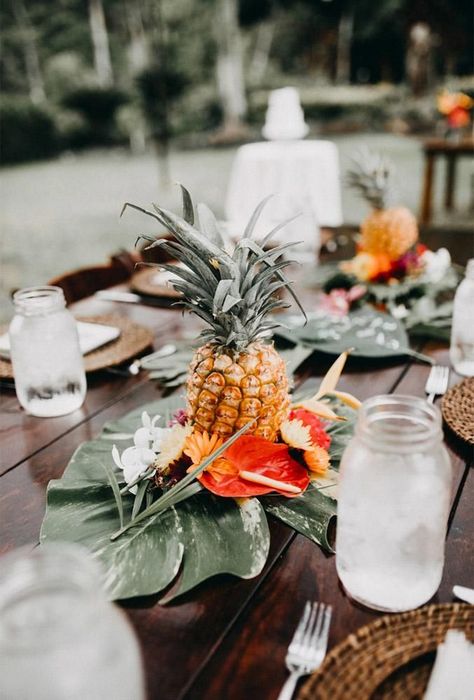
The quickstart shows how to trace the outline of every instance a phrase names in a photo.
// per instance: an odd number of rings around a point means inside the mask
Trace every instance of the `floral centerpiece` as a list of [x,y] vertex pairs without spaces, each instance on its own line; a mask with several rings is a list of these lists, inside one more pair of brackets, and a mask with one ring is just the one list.
[[[371,212],[361,224],[356,254],[352,259],[339,263],[335,271],[332,267],[323,282],[323,288],[328,296],[321,301],[324,309],[340,315],[364,303],[371,303],[381,310],[387,310],[400,319],[408,319],[412,313],[413,325],[419,321],[421,310],[425,322],[436,317],[437,302],[444,292],[453,290],[459,278],[452,266],[449,252],[444,247],[435,253],[419,242],[419,232],[415,216],[405,206],[393,206],[393,183],[395,171],[393,164],[382,155],[365,150],[354,160],[354,164],[348,173],[348,184],[361,195],[371,208]],[[420,299],[430,297],[430,303],[423,302],[420,307]]]
[[437,106],[439,113],[445,118],[448,136],[451,133],[460,134],[461,130],[470,125],[470,111],[474,105],[474,101],[466,94],[461,92],[451,92],[445,89],[438,94],[437,101]]
[[198,204],[199,223],[195,225],[194,208],[189,193],[183,188],[183,218],[155,205],[153,212],[129,204],[160,221],[175,237],[171,240],[150,238],[150,248],[159,246],[181,262],[180,266],[160,264],[173,275],[172,285],[182,295],[180,303],[206,323],[189,366],[185,402],[173,397],[128,416],[114,426],[107,426],[99,440],[80,447],[62,478],[48,487],[48,505],[40,540],[69,539],[84,544],[105,564],[106,587],[111,597],[122,598],[160,591],[168,586],[183,567],[177,588],[166,600],[186,592],[206,578],[225,571],[247,578],[258,574],[265,564],[269,543],[266,510],[330,550],[327,529],[335,513],[335,500],[322,492],[337,480],[337,468],[342,450],[351,432],[358,399],[336,389],[348,352],[337,357],[314,396],[292,399],[285,362],[273,345],[272,334],[277,322],[269,313],[289,305],[275,294],[284,287],[305,314],[283,271],[291,262],[283,258],[288,243],[265,250],[265,246],[280,225],[259,242],[253,239],[253,229],[265,201],[256,209],[240,241],[230,251],[209,208]]

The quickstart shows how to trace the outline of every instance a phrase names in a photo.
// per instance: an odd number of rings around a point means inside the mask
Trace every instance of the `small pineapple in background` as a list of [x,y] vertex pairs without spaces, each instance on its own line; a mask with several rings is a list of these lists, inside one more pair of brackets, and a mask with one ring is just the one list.
[[416,218],[405,206],[389,206],[393,185],[394,165],[383,156],[365,149],[355,158],[353,167],[348,171],[347,182],[355,190],[372,206],[373,210],[361,225],[360,249],[373,255],[386,255],[391,260],[397,260],[415,244],[418,238],[418,228]]
[[154,204],[155,213],[130,205],[155,218],[173,234],[174,240],[156,239],[150,247],[160,247],[184,265],[177,268],[163,263],[159,266],[174,273],[173,287],[182,294],[182,304],[202,319],[208,327],[200,334],[204,344],[196,350],[190,364],[187,382],[187,413],[195,429],[228,437],[253,419],[257,420],[248,432],[275,442],[281,424],[287,417],[290,405],[289,386],[285,363],[270,340],[277,323],[267,316],[275,309],[288,307],[287,303],[275,296],[283,287],[287,288],[302,311],[301,306],[282,271],[291,262],[281,257],[290,244],[280,245],[266,251],[264,246],[282,225],[277,227],[260,242],[255,241],[252,236],[255,224],[266,200],[257,207],[241,239],[231,253],[212,213],[204,204],[197,205],[199,227],[194,227],[194,210],[189,193],[183,187],[183,219]]

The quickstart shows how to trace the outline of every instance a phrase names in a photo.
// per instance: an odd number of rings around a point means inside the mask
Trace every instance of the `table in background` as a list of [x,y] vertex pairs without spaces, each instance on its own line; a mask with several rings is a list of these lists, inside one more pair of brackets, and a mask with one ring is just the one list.
[[[269,517],[271,536],[271,550],[265,568],[258,577],[247,581],[225,576],[206,582],[174,604],[164,607],[157,604],[158,596],[128,601],[122,604],[137,632],[143,651],[150,699],[164,700],[191,699],[222,700],[270,699],[275,698],[286,677],[284,662],[287,645],[307,599],[320,600],[332,605],[334,609],[329,642],[331,648],[360,626],[377,618],[379,613],[367,611],[350,602],[342,592],[336,575],[334,558],[294,530]],[[77,446],[97,435],[105,422],[115,419],[162,394],[156,383],[147,380],[145,372],[135,377],[114,375],[104,372],[89,376],[89,391],[83,408],[68,416],[44,420],[28,416],[19,410],[13,390],[2,391],[2,465],[0,481],[0,552],[36,543],[44,511],[46,487],[50,478],[59,478]],[[472,536],[474,473],[468,469],[473,459],[467,461],[450,447],[453,470],[453,491],[447,543],[445,570],[440,588],[433,601],[450,601],[453,584],[472,585],[473,565]],[[399,362],[351,360],[340,382],[340,389],[355,394],[362,400],[376,393],[410,393],[422,396],[429,367],[407,360]],[[173,310],[100,301],[90,297],[71,307],[77,314],[88,315],[116,312],[153,328],[158,345],[197,332],[199,323],[190,317],[184,324],[180,313]],[[300,370],[296,384],[312,392],[329,366],[332,358],[316,353]],[[423,350],[439,363],[448,364],[448,351],[432,343]],[[301,287],[301,295],[308,308],[315,293]],[[451,384],[461,379],[452,373]]]
[[238,149],[232,168],[226,197],[226,214],[231,232],[243,230],[256,206],[268,195],[275,195],[263,211],[257,225],[257,235],[266,233],[274,226],[285,219],[300,213],[298,219],[283,228],[280,234],[281,240],[302,240],[307,243],[312,243],[312,237],[317,237],[318,227],[336,227],[342,224],[342,213],[338,153],[334,142],[320,140],[297,140],[264,142],[244,145]]
[[445,157],[447,162],[444,205],[446,210],[452,210],[454,205],[454,194],[456,171],[456,164],[459,157],[474,156],[474,138],[466,138],[458,142],[445,139],[434,138],[424,142],[423,147],[425,162],[424,180],[422,194],[420,220],[421,224],[428,224],[431,220],[431,216],[433,184],[435,161],[438,156]]

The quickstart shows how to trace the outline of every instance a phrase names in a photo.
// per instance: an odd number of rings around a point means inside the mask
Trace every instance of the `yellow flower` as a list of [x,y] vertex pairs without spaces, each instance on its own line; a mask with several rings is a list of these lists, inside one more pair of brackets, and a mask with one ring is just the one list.
[[187,437],[184,447],[184,454],[191,458],[192,462],[192,466],[187,471],[191,471],[202,463],[202,461],[220,447],[223,443],[223,439],[216,434],[209,435],[207,431],[200,433],[196,431]]
[[183,426],[179,424],[175,424],[163,439],[161,445],[161,449],[154,462],[154,466],[157,471],[162,471],[175,462],[182,456],[187,438],[192,433],[193,429],[191,425],[187,424]]
[[328,452],[323,448],[315,445],[311,450],[305,451],[303,457],[308,468],[314,475],[323,476],[327,471],[330,465],[330,457]]
[[301,420],[285,420],[280,427],[281,436],[284,442],[291,447],[303,450],[310,450],[314,447],[310,436],[310,430],[309,426],[304,426]]

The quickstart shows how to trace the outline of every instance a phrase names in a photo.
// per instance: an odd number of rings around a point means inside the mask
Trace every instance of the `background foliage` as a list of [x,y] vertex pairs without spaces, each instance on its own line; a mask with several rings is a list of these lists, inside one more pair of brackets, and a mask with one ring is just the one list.
[[[53,155],[60,149],[127,143],[135,150],[143,150],[147,138],[154,141],[160,154],[166,155],[168,138],[175,135],[207,133],[221,126],[225,138],[242,136],[242,124],[262,121],[269,90],[290,83],[299,86],[307,118],[322,121],[345,119],[346,124],[384,128],[388,117],[405,117],[411,126],[422,128],[433,115],[421,105],[408,105],[401,116],[399,93],[380,84],[403,85],[408,81],[417,90],[407,66],[412,25],[425,22],[429,33],[427,54],[421,92],[440,81],[473,73],[472,3],[468,0],[330,0],[86,0],[5,0],[0,9],[2,52],[0,60],[0,80],[4,96],[1,109],[4,163]],[[354,89],[330,93],[327,85],[354,85]],[[18,137],[19,127],[28,137],[23,144]],[[375,92],[368,92],[363,86],[379,84]]]

